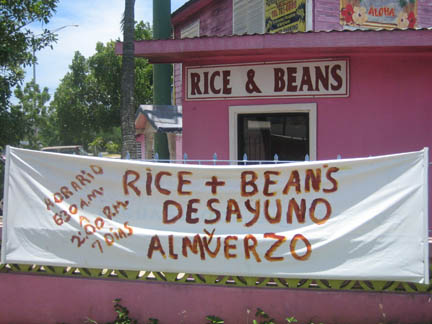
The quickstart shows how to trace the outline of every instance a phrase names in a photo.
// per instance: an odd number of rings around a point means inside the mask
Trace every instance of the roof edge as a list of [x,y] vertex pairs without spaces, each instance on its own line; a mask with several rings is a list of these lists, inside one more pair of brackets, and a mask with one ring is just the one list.
[[[219,55],[231,56],[242,55],[247,56],[260,54],[272,56],[288,51],[292,52],[298,50],[313,52],[322,51],[339,51],[348,49],[355,52],[366,51],[398,51],[421,50],[432,54],[432,30],[399,30],[395,31],[342,31],[272,34],[261,34],[237,36],[207,37],[184,39],[158,40],[139,41],[135,43],[135,56],[149,58],[151,63],[177,63]],[[116,43],[116,54],[122,54],[122,43]]]

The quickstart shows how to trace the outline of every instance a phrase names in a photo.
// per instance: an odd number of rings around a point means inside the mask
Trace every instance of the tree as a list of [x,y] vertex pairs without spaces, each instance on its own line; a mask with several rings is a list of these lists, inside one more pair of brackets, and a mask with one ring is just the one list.
[[[113,127],[120,126],[121,80],[121,74],[122,58],[115,54],[115,42],[111,41],[105,44],[99,42],[96,46],[96,53],[88,59],[91,77],[91,80],[94,84],[92,89],[94,89],[92,105],[92,109],[96,116],[96,122],[105,132]],[[152,65],[148,64],[147,60],[143,58],[137,58],[135,61],[135,81],[134,100],[136,104],[146,104],[152,102]],[[151,39],[151,29],[149,24],[141,21],[135,25],[136,40]],[[134,106],[134,114],[136,108]]]
[[[56,130],[52,137],[58,140],[55,145],[80,144],[86,147],[100,136],[105,140],[101,148],[106,148],[106,144],[111,141],[111,151],[117,144],[121,145],[121,137],[115,128],[120,128],[121,86],[121,74],[122,58],[115,54],[115,41],[110,41],[105,44],[100,42],[96,46],[96,53],[87,59],[77,52],[70,66],[69,72],[65,75],[56,91],[51,106],[52,110],[48,116],[55,120]],[[135,83],[134,95],[137,104],[144,104],[152,102],[152,67],[145,58],[137,58],[135,66]],[[149,24],[141,21],[135,27],[137,39],[151,39],[152,32]],[[133,119],[135,116],[136,106],[133,106]],[[49,121],[48,125],[53,124]]]
[[89,81],[89,67],[86,58],[78,51],[76,51],[72,63],[69,67],[70,71],[65,75],[56,91],[54,95],[54,99],[51,104],[51,108],[56,112],[56,122],[57,124],[60,144],[67,145],[75,145],[79,144],[87,146],[96,132],[94,126],[95,120],[91,110],[92,93],[91,88],[91,84]]
[[38,83],[30,82],[25,85],[24,90],[18,85],[14,92],[16,97],[19,101],[18,105],[14,105],[14,110],[22,112],[20,138],[27,141],[29,148],[38,149],[44,144],[41,134],[48,126],[48,115],[49,113],[47,103],[51,99],[46,86],[41,93]]
[[121,91],[121,118],[122,140],[122,157],[125,158],[128,151],[132,159],[137,159],[137,150],[135,138],[134,115],[135,108],[134,105],[134,42],[134,8],[135,0],[125,0],[125,8],[123,20],[123,45]]
[[0,71],[0,146],[4,146],[8,144],[18,144],[19,140],[19,127],[23,121],[18,120],[23,116],[12,107],[9,101],[12,93],[12,89],[23,80],[24,76],[23,67],[36,62],[32,54],[34,50],[39,50],[51,44],[56,40],[55,34],[45,29],[41,34],[36,35],[27,28],[30,23],[37,22],[47,24],[54,13],[57,5],[58,0],[0,0]]

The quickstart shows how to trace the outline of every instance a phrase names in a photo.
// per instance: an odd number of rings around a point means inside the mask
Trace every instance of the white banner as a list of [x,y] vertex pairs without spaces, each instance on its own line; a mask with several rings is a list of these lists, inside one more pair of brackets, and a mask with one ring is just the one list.
[[249,276],[326,279],[392,280],[428,283],[429,273],[427,231],[427,196],[428,149],[418,152],[358,159],[306,162],[278,165],[230,166],[204,166],[139,162],[47,153],[8,147],[5,182],[5,208],[1,262],[6,263],[39,264],[45,265]]

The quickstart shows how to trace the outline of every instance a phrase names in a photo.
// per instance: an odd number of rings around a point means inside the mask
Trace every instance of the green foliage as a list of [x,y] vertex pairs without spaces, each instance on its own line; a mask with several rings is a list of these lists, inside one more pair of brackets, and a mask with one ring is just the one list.
[[[54,96],[51,107],[55,114],[58,138],[56,145],[71,145],[80,144],[86,147],[98,137],[103,137],[104,145],[110,141],[116,144],[121,144],[121,135],[117,138],[109,138],[105,137],[114,129],[120,127],[121,65],[121,57],[115,54],[115,41],[110,41],[105,44],[100,42],[96,43],[96,53],[87,59],[78,52],[76,52],[69,71],[62,80]],[[152,102],[152,66],[144,59],[138,57],[135,61],[135,95],[137,104],[146,104]],[[151,29],[148,23],[138,22],[135,28],[138,39],[149,39],[151,35]],[[118,152],[114,145],[110,145],[110,149]]]
[[56,39],[56,35],[45,29],[41,34],[37,35],[30,31],[28,25],[35,22],[39,22],[43,24],[47,24],[54,13],[59,0],[0,0],[0,65],[2,68],[0,70],[0,146],[19,143],[19,132],[22,122],[22,114],[14,108],[12,108],[9,100],[12,94],[12,89],[24,79],[23,67],[31,64],[35,62],[35,58],[33,52],[41,49],[53,43]]
[[[114,309],[117,314],[116,319],[112,322],[108,322],[105,324],[138,324],[137,320],[129,318],[129,310],[124,306],[120,304],[121,299],[114,299]],[[276,324],[275,320],[260,308],[257,308],[255,315],[256,319],[253,320],[253,324]],[[208,315],[206,318],[206,324],[223,324],[224,320],[218,316],[212,315]],[[289,324],[298,322],[296,318],[292,316],[285,318],[285,322]],[[155,318],[149,318],[147,324],[158,324],[159,320]],[[88,318],[86,322],[94,324],[99,324],[93,320]],[[314,324],[313,322],[309,322],[309,324]],[[323,324],[322,322],[318,324]],[[248,312],[249,315],[249,309]]]
[[18,145],[22,137],[22,130],[24,126],[24,112],[15,106],[13,106],[4,111],[0,111],[0,147],[6,147],[6,145]]
[[110,141],[105,144],[107,152],[111,154],[118,153],[120,152],[120,145],[111,141]]
[[[276,324],[276,321],[260,308],[257,308],[257,310],[255,314],[256,319],[255,319],[251,322],[254,324]],[[224,320],[218,317],[213,315],[210,315],[205,318],[208,320],[207,324],[213,324],[224,323]],[[296,318],[291,316],[292,317],[289,317],[285,318],[285,322],[289,324],[298,322]],[[248,315],[249,314],[250,310],[247,310]],[[309,322],[309,324],[314,324],[313,322]],[[322,324],[324,323],[320,323],[318,324]]]
[[253,324],[275,324],[275,322],[273,318],[269,318],[271,317],[261,309],[259,308],[257,308],[255,315],[259,320],[259,323],[257,320],[253,320]]
[[136,319],[131,319],[129,316],[129,311],[126,307],[121,305],[120,303],[121,299],[115,299],[114,302],[114,307],[115,311],[117,314],[116,318],[113,322],[109,322],[106,324],[129,324],[133,323],[134,324],[138,323]]
[[208,320],[207,324],[220,324],[224,323],[224,320],[216,316],[212,315],[209,315],[205,318]]
[[159,320],[154,318],[149,318],[148,323],[146,324],[158,324],[159,322]]
[[51,103],[51,107],[56,113],[56,120],[59,136],[59,143],[56,145],[75,145],[80,144],[85,146],[91,141],[95,131],[95,117],[92,113],[89,103],[91,100],[91,87],[88,81],[89,68],[87,60],[78,52],[75,53],[72,63],[69,67],[71,71],[66,74],[54,95],[54,99]]
[[41,92],[38,85],[32,82],[25,84],[24,90],[19,85],[15,90],[15,96],[20,102],[12,108],[22,113],[21,122],[21,128],[19,133],[20,139],[28,142],[28,148],[38,149],[42,146],[47,146],[45,135],[52,139],[52,134],[45,133],[50,129],[50,120],[51,122],[49,107],[47,106],[50,96],[46,87]]
[[[128,308],[120,304],[121,299],[119,298],[118,298],[113,301],[114,305],[114,309],[116,313],[116,317],[114,321],[112,322],[108,322],[105,324],[138,324],[137,320],[129,317],[129,312]],[[147,324],[157,324],[159,323],[158,319],[153,318],[149,318]],[[98,324],[98,322],[92,319],[88,318],[87,317],[86,323],[97,324]]]
[[88,144],[89,151],[90,149],[95,156],[99,154],[98,153],[102,151],[105,145],[104,140],[101,136],[97,136],[91,143]]

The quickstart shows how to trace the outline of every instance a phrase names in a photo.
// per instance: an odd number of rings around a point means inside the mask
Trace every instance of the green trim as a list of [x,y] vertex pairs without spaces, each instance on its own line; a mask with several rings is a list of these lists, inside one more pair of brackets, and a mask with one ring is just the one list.
[[[428,293],[432,295],[432,284],[426,285],[412,283],[388,281],[336,280],[330,280],[271,278],[213,275],[190,274],[161,272],[121,270],[67,267],[14,264],[0,264],[0,273],[20,273],[24,274],[28,273],[40,275],[80,278],[111,279],[132,280],[137,281],[162,282],[180,284],[200,284],[235,287],[274,288],[308,289],[319,290],[334,290],[378,292],[421,293]],[[430,266],[430,277],[432,280],[432,266]]]

